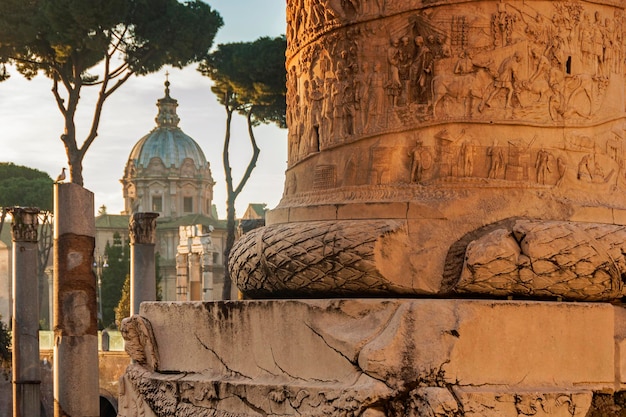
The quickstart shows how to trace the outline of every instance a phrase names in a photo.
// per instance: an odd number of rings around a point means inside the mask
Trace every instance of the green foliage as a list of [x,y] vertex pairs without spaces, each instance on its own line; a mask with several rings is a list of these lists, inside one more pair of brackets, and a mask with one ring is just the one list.
[[37,207],[42,210],[46,210],[51,211],[53,204],[53,181],[47,173],[34,169],[9,163],[0,163],[0,207],[22,206],[23,207]]
[[286,128],[286,74],[285,63],[286,39],[284,35],[274,38],[262,37],[252,42],[245,42],[222,44],[201,62],[198,69],[202,74],[211,78],[214,82],[212,90],[221,104],[234,107],[238,113],[247,116],[251,113],[253,126],[262,123],[274,123],[282,128]]
[[[52,80],[52,93],[64,120],[64,130],[61,136],[68,159],[71,182],[83,185],[82,162],[86,152],[97,136],[103,106],[106,99],[133,75],[144,75],[157,71],[165,65],[181,68],[206,56],[212,45],[215,35],[223,23],[219,14],[203,1],[189,0],[181,3],[177,0],[2,0],[0,19],[0,81],[7,79],[6,64],[13,64],[18,71],[29,80],[41,72]],[[91,125],[83,142],[78,142],[75,117],[82,89],[86,86],[97,86],[99,90],[91,119]]]
[[[118,328],[123,319],[130,316],[130,274],[127,274],[120,289],[120,293],[116,307],[114,307],[114,317],[115,321],[114,323]],[[155,253],[155,260],[156,280],[157,288],[157,299],[158,301],[162,300],[162,290],[161,286],[162,278],[162,274],[160,270],[160,257],[159,253]],[[110,326],[105,323],[105,327]],[[104,311],[102,315],[106,315]]]
[[118,304],[115,308],[115,323],[118,329],[123,319],[130,316],[130,275],[127,275],[123,284],[121,297]]
[[102,282],[101,286],[102,304],[102,327],[109,327],[115,323],[115,308],[118,304],[121,297],[125,278],[130,272],[130,253],[128,241],[123,242],[119,233],[115,232],[112,245],[107,241],[104,252],[107,260],[107,267],[102,267]]
[[8,374],[11,364],[11,353],[10,349],[11,343],[11,335],[7,324],[2,320],[2,316],[0,314],[0,373],[4,374],[4,377],[7,378]]
[[105,60],[113,49],[119,53],[129,70],[138,74],[146,74],[157,71],[165,64],[181,68],[202,58],[211,47],[217,31],[223,24],[220,15],[207,4],[198,0],[182,2],[174,0],[3,0],[0,22],[0,56],[4,61],[17,64],[19,72],[31,79],[40,69],[51,78],[58,76],[76,83],[79,77],[89,77],[87,71]]
[[[253,127],[262,123],[274,123],[282,128],[286,128],[286,72],[284,63],[286,47],[286,39],[284,35],[276,38],[262,37],[253,42],[222,44],[202,61],[198,69],[202,74],[211,78],[214,82],[212,90],[227,112],[226,130],[222,154],[227,191],[227,216],[226,239],[224,247],[225,264],[224,283],[222,297],[230,300],[231,282],[228,270],[228,257],[235,240],[235,201],[245,185],[256,165],[260,151],[256,143]],[[253,152],[247,167],[238,185],[234,186],[229,154],[232,116],[234,111],[246,117],[250,142]]]

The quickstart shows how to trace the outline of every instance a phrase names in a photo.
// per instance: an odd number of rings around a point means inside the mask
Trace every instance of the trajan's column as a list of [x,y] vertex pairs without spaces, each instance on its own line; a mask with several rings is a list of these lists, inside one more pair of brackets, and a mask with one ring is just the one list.
[[127,326],[126,337],[134,361],[123,377],[122,411],[120,415],[416,417],[612,417],[624,414],[626,400],[626,311],[623,306],[626,276],[626,31],[626,4],[621,0],[291,0],[287,2],[289,160],[283,199],[268,215],[268,225],[242,236],[231,253],[230,271],[247,300],[222,303],[146,303]]
[[270,227],[249,235],[238,247],[231,261],[240,289],[252,297],[293,296],[463,296],[468,294],[578,300],[614,300],[623,295],[626,207],[626,157],[624,3],[616,0],[588,1],[415,1],[288,1],[288,88],[289,162],[283,199],[269,217]]

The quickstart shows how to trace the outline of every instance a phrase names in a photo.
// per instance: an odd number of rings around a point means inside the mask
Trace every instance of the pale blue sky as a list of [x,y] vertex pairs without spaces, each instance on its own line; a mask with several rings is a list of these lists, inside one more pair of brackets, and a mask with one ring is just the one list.
[[[120,182],[128,155],[136,141],[153,129],[157,109],[155,103],[164,93],[165,70],[169,71],[171,96],[179,101],[180,128],[200,144],[210,163],[215,181],[214,198],[220,217],[224,218],[226,197],[221,153],[224,134],[225,111],[216,101],[210,90],[210,80],[200,75],[193,65],[183,70],[169,68],[145,77],[133,77],[105,103],[99,135],[84,159],[84,173],[85,187],[95,193],[96,208],[104,204],[112,215],[123,210],[122,188]],[[59,136],[62,132],[62,120],[50,91],[51,81],[40,75],[30,82],[13,71],[12,77],[0,85],[0,162],[11,162],[36,168],[49,173],[53,179],[68,162]],[[225,24],[217,35],[216,44],[243,41],[251,41],[261,36],[277,36],[285,33],[285,0],[213,0],[207,2],[222,15]],[[272,126],[261,126],[255,130],[261,153],[251,179],[237,201],[237,216],[242,215],[248,203],[267,203],[271,209],[278,203],[282,194],[287,155],[287,132]],[[244,121],[237,118],[233,127],[232,162],[235,177],[244,171],[249,153],[248,139]],[[89,94],[83,92],[77,119],[78,130],[84,134],[90,122],[93,99]]]

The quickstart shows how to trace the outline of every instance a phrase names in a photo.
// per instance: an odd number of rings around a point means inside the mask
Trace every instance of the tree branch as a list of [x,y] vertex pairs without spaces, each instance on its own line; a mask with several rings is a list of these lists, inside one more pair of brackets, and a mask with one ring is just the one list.
[[60,95],[58,89],[58,74],[55,73],[53,80],[53,86],[51,90],[52,92],[58,107],[63,116],[65,117],[67,113],[66,109],[64,105],[64,101],[62,97]]
[[248,135],[249,133],[250,142],[253,150],[253,154],[249,162],[245,172],[237,187],[234,191],[235,197],[239,195],[250,177],[253,170],[256,166],[257,161],[260,153],[260,149],[257,145],[254,134],[252,124],[252,117],[254,106],[252,106],[248,112],[247,117]]
[[226,126],[226,130],[224,142],[223,153],[223,162],[227,187],[227,194],[229,199],[233,192],[233,188],[232,169],[230,165],[229,158],[229,149],[231,137],[230,126],[231,126],[232,114],[234,110],[230,106],[230,91],[225,93],[224,105],[227,115]]
[[107,90],[109,80],[111,79],[110,74],[110,57],[108,54],[105,58],[103,79],[97,101],[94,109],[92,122],[90,131],[80,150],[81,154],[84,155],[98,135],[98,130],[104,103],[109,96],[129,79],[133,72],[129,72],[116,82],[111,88]]

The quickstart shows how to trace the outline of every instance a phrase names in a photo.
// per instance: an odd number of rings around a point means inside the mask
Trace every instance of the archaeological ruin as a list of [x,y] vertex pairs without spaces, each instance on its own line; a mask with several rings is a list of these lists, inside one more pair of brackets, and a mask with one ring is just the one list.
[[626,201],[626,4],[620,0],[300,0],[287,2],[287,118],[289,122],[289,157],[283,199],[267,216],[266,226],[246,233],[232,250],[228,268],[245,300],[225,302],[143,303],[138,314],[124,321],[127,350],[133,359],[121,381],[119,416],[272,416],[421,417],[622,416],[626,411]]

